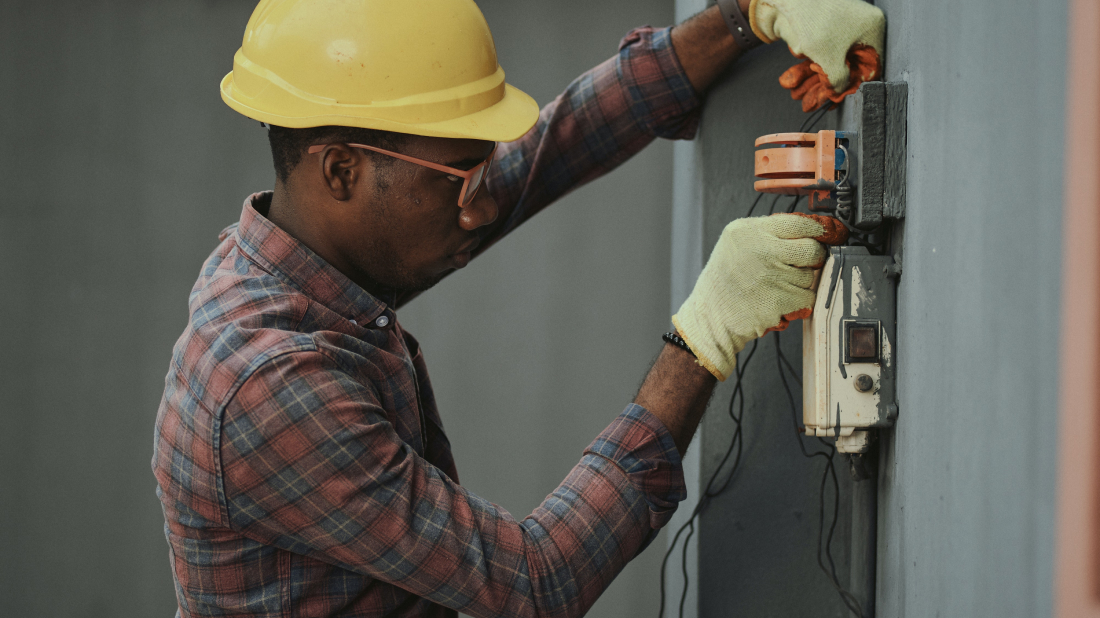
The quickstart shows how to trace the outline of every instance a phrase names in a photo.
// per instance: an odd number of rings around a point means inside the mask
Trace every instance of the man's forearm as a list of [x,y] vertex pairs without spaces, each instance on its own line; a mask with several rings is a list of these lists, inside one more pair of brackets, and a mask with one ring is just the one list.
[[690,353],[671,344],[666,344],[647,376],[634,402],[645,408],[662,422],[673,438],[679,452],[684,454],[704,413],[717,381],[708,370],[698,365]]
[[[698,93],[703,93],[714,81],[741,53],[722,16],[718,6],[714,5],[674,27],[671,34],[672,44],[690,82]],[[738,0],[742,13],[748,15],[750,0]]]

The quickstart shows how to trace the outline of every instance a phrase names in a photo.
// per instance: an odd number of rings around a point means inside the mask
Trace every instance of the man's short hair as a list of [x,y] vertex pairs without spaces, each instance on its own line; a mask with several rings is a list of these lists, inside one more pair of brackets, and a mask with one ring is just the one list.
[[[390,150],[397,150],[406,140],[405,134],[379,130],[340,126],[326,126],[298,129],[269,125],[268,135],[277,181],[282,182],[289,178],[290,174],[299,163],[309,147],[317,144],[340,143],[357,143]],[[374,158],[377,164],[385,165],[395,159],[378,153],[364,150],[365,154]]]

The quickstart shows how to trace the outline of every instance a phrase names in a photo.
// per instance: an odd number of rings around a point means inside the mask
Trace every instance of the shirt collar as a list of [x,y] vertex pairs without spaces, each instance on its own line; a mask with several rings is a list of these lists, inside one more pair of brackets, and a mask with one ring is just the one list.
[[358,285],[302,243],[281,229],[264,216],[274,195],[270,190],[249,195],[244,204],[237,232],[239,250],[274,275],[281,278],[313,300],[344,317],[366,327],[372,326],[379,317],[386,313],[387,318],[382,325],[393,322],[393,311],[384,303]]

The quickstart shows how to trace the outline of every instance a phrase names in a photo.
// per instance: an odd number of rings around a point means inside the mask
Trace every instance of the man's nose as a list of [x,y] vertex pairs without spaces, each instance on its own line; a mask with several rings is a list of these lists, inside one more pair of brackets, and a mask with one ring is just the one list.
[[494,198],[486,188],[482,187],[470,204],[461,209],[459,220],[460,225],[464,230],[473,231],[480,227],[491,224],[498,217],[498,208]]

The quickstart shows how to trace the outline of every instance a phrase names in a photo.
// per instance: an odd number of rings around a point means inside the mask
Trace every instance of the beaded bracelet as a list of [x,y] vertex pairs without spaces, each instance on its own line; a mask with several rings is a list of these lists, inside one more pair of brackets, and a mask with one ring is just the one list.
[[693,357],[697,357],[690,347],[675,331],[666,333],[662,337],[662,339],[667,342],[677,346],[691,354]]

